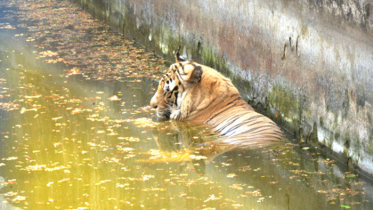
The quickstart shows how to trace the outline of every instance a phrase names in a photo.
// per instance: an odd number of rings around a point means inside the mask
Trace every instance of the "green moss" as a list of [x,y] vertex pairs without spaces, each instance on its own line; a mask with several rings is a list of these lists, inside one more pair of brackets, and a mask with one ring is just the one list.
[[313,130],[311,134],[310,139],[312,144],[317,144],[319,142],[317,132],[317,125],[318,124],[314,123],[313,128]]
[[209,66],[218,70],[227,76],[231,78],[232,78],[232,74],[228,67],[227,66],[225,61],[223,58],[219,58],[214,52],[214,50],[206,46],[205,45],[202,49],[202,63],[203,63],[208,66]]
[[367,144],[366,148],[365,146],[367,152],[371,154],[373,153],[373,144]]
[[338,140],[340,138],[340,134],[339,131],[336,131],[334,135],[334,140]]
[[321,117],[319,118],[320,126],[323,126],[324,125],[323,120],[323,118]]
[[294,121],[295,118],[301,117],[296,114],[299,109],[299,100],[292,94],[290,90],[287,90],[283,87],[279,86],[275,86],[270,90],[269,97],[269,103],[271,104],[277,109],[281,111],[285,118],[285,120],[290,121],[288,120]]

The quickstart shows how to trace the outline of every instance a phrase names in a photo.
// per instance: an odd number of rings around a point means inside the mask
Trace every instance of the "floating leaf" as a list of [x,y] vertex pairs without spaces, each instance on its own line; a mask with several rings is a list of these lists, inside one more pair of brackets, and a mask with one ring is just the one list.
[[229,175],[228,173],[227,178],[232,178],[238,175],[235,174],[233,173],[230,174]]
[[108,100],[113,101],[120,101],[121,99],[116,95],[114,95],[109,98],[108,99]]

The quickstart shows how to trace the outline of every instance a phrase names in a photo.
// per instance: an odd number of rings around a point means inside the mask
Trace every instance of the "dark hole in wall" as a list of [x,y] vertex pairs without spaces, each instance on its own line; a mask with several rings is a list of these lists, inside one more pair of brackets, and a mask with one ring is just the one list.
[[372,143],[373,141],[373,124],[372,115],[371,113],[367,113],[367,116],[369,124],[371,129],[370,128],[369,135],[370,143]]
[[365,17],[368,18],[370,16],[371,8],[370,4],[369,3],[364,6],[365,13]]
[[310,137],[311,141],[311,143],[316,144],[318,142],[317,129],[317,125],[318,124],[314,123],[313,128],[313,130]]
[[347,161],[347,165],[350,170],[354,168],[352,161],[352,158],[350,157],[348,157]]
[[344,144],[344,145],[348,150],[350,147],[350,143],[349,139],[347,139]]
[[202,52],[202,45],[200,41],[198,41],[197,48],[197,53],[199,56]]
[[360,94],[359,92],[357,95],[357,104],[360,106],[364,107],[365,105],[366,100],[365,93]]
[[340,133],[339,132],[335,132],[334,137],[335,140],[338,140],[340,136]]
[[321,117],[319,118],[320,126],[321,126],[325,125],[323,123],[323,118]]
[[348,90],[346,88],[341,95],[342,95],[342,116],[345,117],[347,116],[349,109],[350,103],[350,99],[348,94]]

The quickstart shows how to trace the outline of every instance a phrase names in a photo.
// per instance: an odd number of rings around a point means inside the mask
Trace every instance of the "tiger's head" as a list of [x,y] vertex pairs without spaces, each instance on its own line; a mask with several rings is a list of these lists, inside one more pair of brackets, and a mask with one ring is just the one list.
[[177,53],[176,58],[176,63],[172,64],[166,73],[161,79],[157,88],[157,91],[152,98],[150,102],[150,106],[156,109],[158,117],[164,117],[169,118],[172,110],[176,110],[179,108],[184,96],[185,90],[201,80],[202,68],[190,62],[188,62]]

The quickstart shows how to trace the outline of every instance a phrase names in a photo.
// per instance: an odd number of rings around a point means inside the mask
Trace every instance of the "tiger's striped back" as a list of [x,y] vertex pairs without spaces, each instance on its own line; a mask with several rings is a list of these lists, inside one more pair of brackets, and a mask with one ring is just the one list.
[[[211,116],[212,117],[204,122],[213,127],[217,131],[230,138],[225,139],[224,142],[244,144],[262,144],[266,144],[277,141],[281,138],[283,134],[281,130],[272,120],[265,116],[261,114],[254,111],[252,107],[248,105],[245,101],[240,98],[235,101],[227,106],[223,111],[218,112]],[[250,139],[252,141],[247,141]]]

